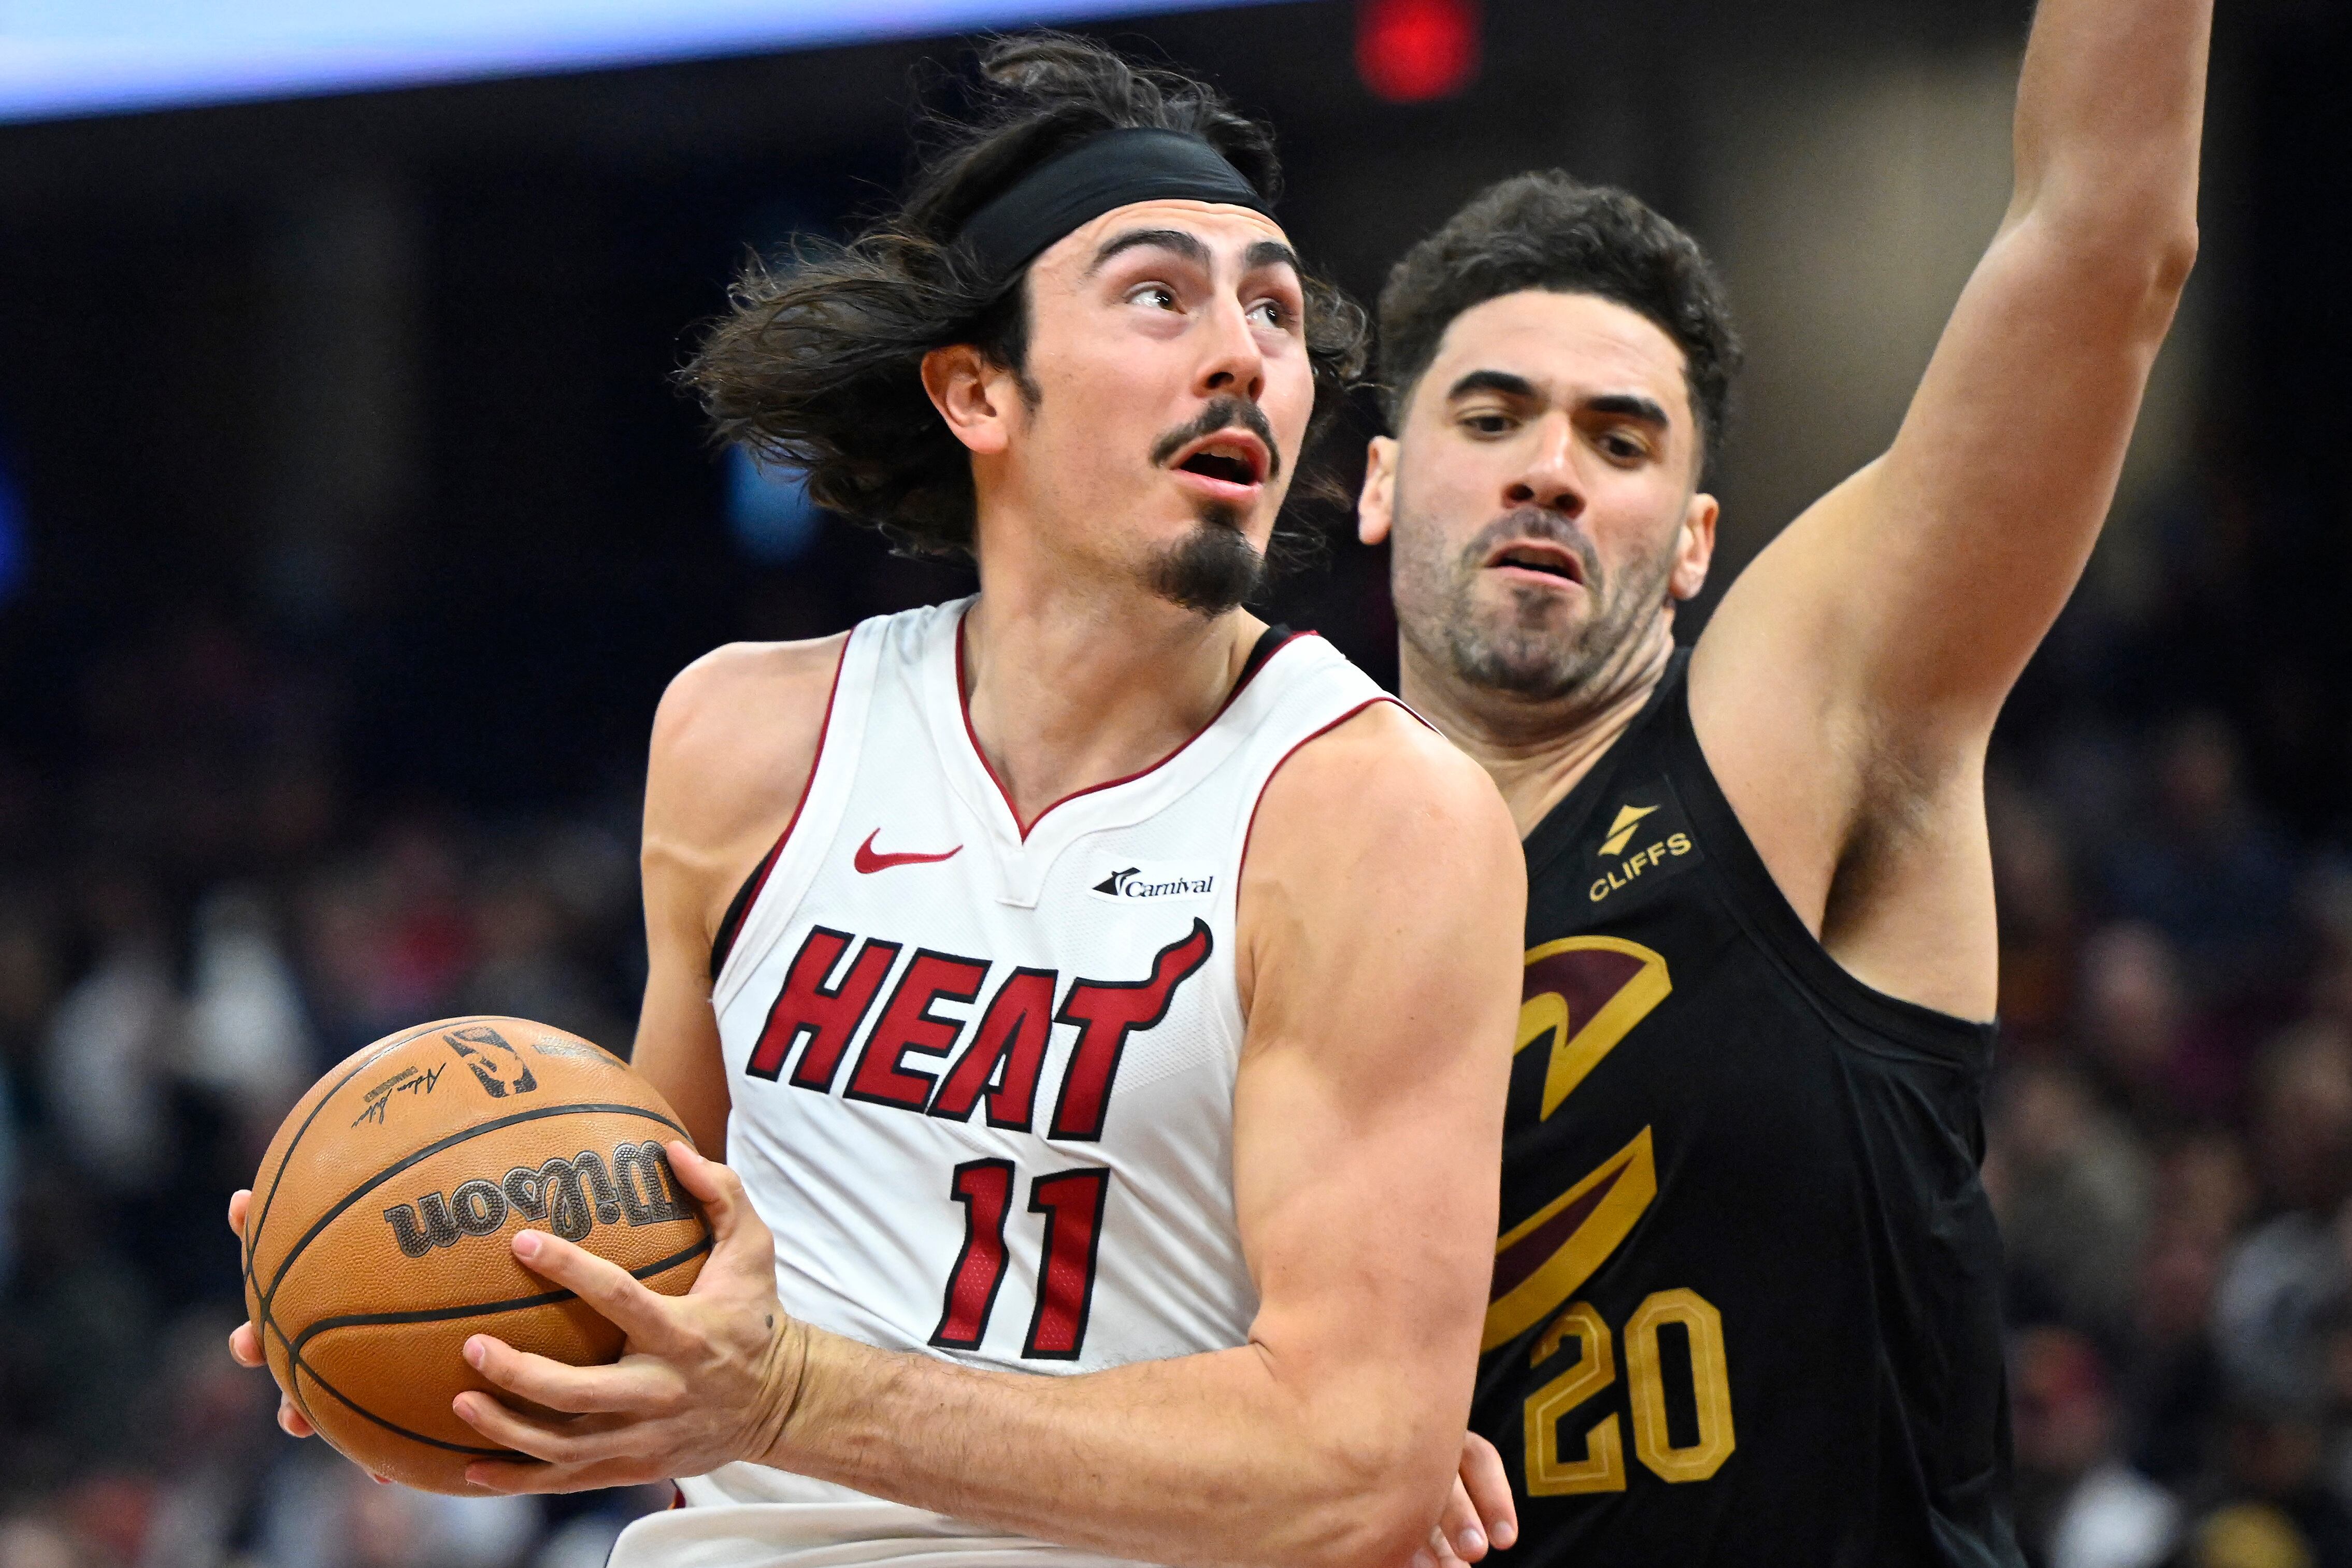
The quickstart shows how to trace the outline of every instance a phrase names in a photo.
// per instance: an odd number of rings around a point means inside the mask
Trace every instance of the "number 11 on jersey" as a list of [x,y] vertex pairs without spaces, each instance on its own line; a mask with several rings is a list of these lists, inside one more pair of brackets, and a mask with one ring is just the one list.
[[[1080,1167],[1034,1178],[1028,1211],[1044,1216],[1045,1233],[1036,1302],[1022,1354],[1024,1359],[1077,1360],[1085,1336],[1110,1171],[1104,1167]],[[1015,1179],[1012,1161],[987,1157],[954,1166],[950,1196],[965,1208],[965,1240],[947,1283],[941,1321],[929,1343],[937,1347],[974,1350],[982,1343],[1008,1263],[1005,1238]]]

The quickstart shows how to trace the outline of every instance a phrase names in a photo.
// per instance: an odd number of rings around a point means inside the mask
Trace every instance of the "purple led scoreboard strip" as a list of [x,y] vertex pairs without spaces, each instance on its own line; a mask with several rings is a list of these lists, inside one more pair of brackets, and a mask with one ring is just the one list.
[[224,101],[306,95],[777,50],[896,37],[917,37],[1256,3],[1260,0],[15,0],[0,6],[0,121],[19,121]]

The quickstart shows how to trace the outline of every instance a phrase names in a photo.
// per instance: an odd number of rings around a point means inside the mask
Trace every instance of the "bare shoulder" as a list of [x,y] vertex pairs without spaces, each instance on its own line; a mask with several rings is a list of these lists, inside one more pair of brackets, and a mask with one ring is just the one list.
[[722,877],[738,861],[756,861],[789,821],[811,774],[847,633],[803,642],[728,644],[700,657],[673,678],[656,713],[649,754],[646,811],[646,850],[702,864]]
[[1498,791],[1481,767],[1396,703],[1379,702],[1360,710],[1297,750],[1272,777],[1262,797],[1244,866],[1244,915],[1280,909],[1308,915],[1333,929],[1370,919],[1424,918],[1462,905],[1516,931],[1525,903],[1524,873],[1516,830]]
[[656,713],[652,744],[656,761],[675,760],[693,767],[725,766],[739,759],[768,760],[794,749],[797,741],[812,752],[848,633],[799,642],[730,643],[702,655],[672,677]]
[[1235,973],[1249,1026],[1248,1059],[1262,1071],[1269,1061],[1349,1063],[1351,1082],[1379,1086],[1376,1100],[1409,1082],[1430,1094],[1447,1082],[1465,1105],[1499,1113],[1517,991],[1527,891],[1523,860],[1509,811],[1485,770],[1401,707],[1383,702],[1355,715],[1295,752],[1271,779],[1261,800],[1238,888]]
[[1298,827],[1317,827],[1348,837],[1423,825],[1489,839],[1499,831],[1503,844],[1516,849],[1516,837],[1501,797],[1483,769],[1444,737],[1395,702],[1375,701],[1314,738],[1292,755],[1270,779],[1261,806],[1256,838]]

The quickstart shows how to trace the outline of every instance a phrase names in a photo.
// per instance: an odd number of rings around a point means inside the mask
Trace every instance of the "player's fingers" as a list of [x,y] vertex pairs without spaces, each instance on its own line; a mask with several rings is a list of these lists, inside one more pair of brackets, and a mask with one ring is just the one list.
[[1477,1433],[1465,1434],[1465,1443],[1458,1477],[1459,1485],[1465,1490],[1486,1539],[1496,1549],[1507,1549],[1515,1544],[1517,1535],[1516,1507],[1504,1461],[1493,1444]]
[[263,1366],[266,1361],[258,1336],[253,1325],[248,1322],[238,1325],[228,1337],[228,1349],[233,1360],[242,1366],[252,1368]]
[[251,1196],[250,1189],[239,1189],[231,1195],[228,1202],[227,1214],[229,1228],[242,1239],[246,1218]]
[[1436,1531],[1436,1542],[1465,1563],[1476,1563],[1487,1553],[1488,1542],[1475,1508],[1466,1490],[1464,1478],[1457,1476],[1443,1510]]
[[710,1262],[693,1289],[703,1290],[706,1280],[714,1286],[733,1272],[761,1280],[772,1279],[774,1265],[773,1239],[750,1202],[740,1177],[730,1168],[705,1158],[684,1140],[672,1140],[666,1148],[682,1186],[701,1202],[713,1229],[713,1250]]
[[497,1445],[555,1465],[575,1469],[628,1460],[647,1446],[644,1424],[630,1419],[604,1416],[545,1418],[512,1409],[486,1394],[472,1390],[453,1399],[452,1409],[474,1429]]
[[483,1491],[511,1495],[564,1490],[559,1483],[559,1468],[542,1463],[477,1461],[467,1467],[466,1477],[468,1485]]
[[464,1347],[465,1360],[491,1383],[530,1402],[553,1410],[575,1413],[629,1413],[641,1416],[668,1414],[676,1404],[676,1381],[666,1375],[657,1362],[634,1360],[603,1366],[575,1366],[516,1349],[492,1335],[478,1334],[469,1337]]
[[477,1391],[467,1391],[453,1398],[452,1410],[492,1444],[541,1460],[569,1463],[574,1459],[569,1447],[577,1440],[555,1424],[518,1413],[491,1396]]
[[635,1344],[657,1354],[676,1343],[676,1330],[668,1316],[668,1300],[649,1290],[622,1268],[553,1236],[531,1229],[518,1231],[511,1244],[515,1257],[535,1273],[571,1291],[625,1332]]
[[308,1438],[315,1434],[315,1428],[289,1397],[281,1396],[278,1416],[278,1423],[289,1435],[298,1438]]
[[582,1465],[559,1465],[526,1462],[477,1461],[468,1466],[465,1476],[469,1485],[482,1491],[511,1494],[572,1491],[635,1484],[662,1478],[646,1469],[643,1462],[625,1459]]

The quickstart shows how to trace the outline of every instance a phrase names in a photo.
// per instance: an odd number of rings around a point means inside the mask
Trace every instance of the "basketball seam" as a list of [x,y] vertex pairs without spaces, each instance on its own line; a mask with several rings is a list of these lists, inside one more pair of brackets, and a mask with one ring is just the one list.
[[[351,1314],[320,1320],[307,1327],[289,1345],[289,1354],[299,1357],[301,1348],[319,1333],[343,1327],[396,1325],[446,1321],[471,1316],[487,1316],[556,1303],[576,1298],[576,1292],[561,1289],[527,1297],[477,1304],[401,1312]],[[715,1240],[708,1233],[692,1245],[659,1260],[629,1270],[632,1277],[640,1281],[650,1280],[710,1249]]]
[[534,1108],[481,1123],[422,1147],[373,1175],[352,1188],[315,1222],[276,1269],[266,1301],[273,1299],[292,1264],[326,1227],[365,1195],[407,1168],[470,1139],[527,1122],[570,1114],[628,1113],[656,1121],[685,1135],[683,1127],[656,1111],[622,1103],[579,1103]]
[[271,1176],[257,1216],[249,1213],[249,1226],[245,1239],[245,1273],[247,1285],[256,1283],[251,1260],[284,1173],[293,1153],[319,1115],[349,1082],[383,1056],[446,1024],[460,1023],[495,1015],[465,1015],[420,1026],[404,1035],[382,1042],[378,1049],[372,1050],[320,1099],[281,1154],[278,1167]]
[[447,1451],[490,1458],[513,1458],[530,1461],[533,1458],[512,1449],[479,1448],[453,1443],[412,1431],[376,1415],[349,1397],[306,1364],[298,1364],[291,1368],[298,1383],[304,1375],[352,1411],[376,1425],[413,1441]]
[[[287,1341],[290,1374],[298,1385],[305,1375],[351,1410],[387,1430],[417,1442],[448,1451],[494,1458],[510,1458],[533,1462],[532,1457],[509,1448],[487,1448],[452,1443],[410,1430],[362,1406],[323,1377],[302,1357],[301,1349],[318,1333],[331,1328],[440,1321],[469,1315],[486,1315],[558,1302],[577,1296],[567,1289],[508,1301],[415,1313],[366,1314],[322,1321],[308,1327],[299,1339]],[[634,1279],[646,1280],[658,1276],[712,1249],[716,1239],[708,1231],[691,1247],[629,1271]]]
[[[261,1322],[255,1325],[258,1336],[275,1326],[260,1291],[253,1260],[263,1227],[274,1204],[274,1197],[293,1154],[314,1122],[344,1086],[383,1056],[440,1027],[499,1015],[462,1015],[422,1025],[372,1050],[333,1085],[310,1112],[281,1155],[277,1170],[271,1176],[257,1215],[251,1210],[248,1198],[248,1228],[243,1239],[242,1270],[245,1283],[261,1304]],[[307,1418],[309,1406],[299,1392],[289,1391]],[[264,1336],[261,1346],[266,1357],[268,1342]],[[278,1337],[287,1339],[281,1328]]]
[[275,1321],[274,1299],[293,1263],[328,1225],[370,1191],[422,1161],[478,1136],[526,1122],[574,1113],[625,1113],[656,1121],[686,1136],[684,1129],[666,1116],[642,1107],[614,1103],[593,1103],[539,1107],[478,1124],[430,1145],[383,1169],[355,1187],[315,1222],[278,1267],[268,1291],[257,1295],[258,1333],[274,1330],[290,1351],[291,1338]]

